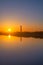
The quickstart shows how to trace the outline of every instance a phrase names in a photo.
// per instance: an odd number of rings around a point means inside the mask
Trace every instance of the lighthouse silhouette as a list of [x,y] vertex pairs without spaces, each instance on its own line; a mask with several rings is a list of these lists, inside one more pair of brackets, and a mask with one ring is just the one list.
[[20,32],[22,32],[22,25],[20,25]]

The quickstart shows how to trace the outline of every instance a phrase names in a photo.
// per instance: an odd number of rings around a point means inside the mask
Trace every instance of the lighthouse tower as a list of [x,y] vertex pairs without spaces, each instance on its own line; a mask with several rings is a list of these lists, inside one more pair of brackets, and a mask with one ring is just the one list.
[[20,25],[20,32],[22,32],[22,25]]

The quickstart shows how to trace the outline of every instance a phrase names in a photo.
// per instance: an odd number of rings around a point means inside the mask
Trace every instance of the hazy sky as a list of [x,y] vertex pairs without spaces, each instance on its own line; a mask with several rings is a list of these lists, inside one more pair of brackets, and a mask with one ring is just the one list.
[[16,26],[16,27],[20,25],[23,25],[25,32],[26,30],[30,31],[43,30],[43,0],[0,0],[0,19],[1,27],[4,26],[2,27],[7,26]]

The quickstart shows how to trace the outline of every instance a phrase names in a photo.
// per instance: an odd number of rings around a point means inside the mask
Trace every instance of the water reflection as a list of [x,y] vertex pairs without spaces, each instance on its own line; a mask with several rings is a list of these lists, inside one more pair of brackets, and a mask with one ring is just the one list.
[[34,39],[36,38],[25,38],[12,36],[8,35],[9,36],[0,36],[0,63],[3,62],[1,63],[5,62],[9,63],[13,65],[14,64],[18,65],[18,64],[22,65],[20,64],[24,65],[27,64],[25,65],[29,64],[27,65],[33,65],[38,64],[36,65],[41,64],[39,65],[43,64],[43,39],[38,39],[40,38],[36,39],[38,38]]
[[22,37],[20,37],[20,41],[22,42]]
[[9,33],[8,37],[11,38],[11,35]]

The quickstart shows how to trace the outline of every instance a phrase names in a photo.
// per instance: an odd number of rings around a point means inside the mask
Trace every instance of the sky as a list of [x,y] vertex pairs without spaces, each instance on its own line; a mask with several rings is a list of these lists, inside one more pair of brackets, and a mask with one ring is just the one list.
[[5,30],[4,31],[8,29],[9,28],[13,28],[11,29],[15,31],[19,31],[20,25],[22,25],[23,29],[23,31],[43,31],[43,0],[0,0],[0,24],[1,30]]

